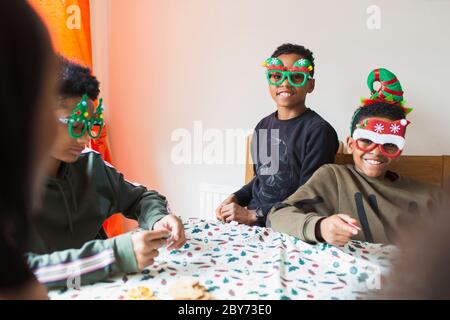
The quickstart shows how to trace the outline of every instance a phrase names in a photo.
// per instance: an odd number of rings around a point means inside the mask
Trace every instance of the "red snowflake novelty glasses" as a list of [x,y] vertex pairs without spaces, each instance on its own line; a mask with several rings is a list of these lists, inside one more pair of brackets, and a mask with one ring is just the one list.
[[385,156],[391,158],[395,158],[400,156],[404,148],[406,128],[410,122],[405,119],[394,121],[387,121],[376,119],[366,119],[357,125],[356,129],[353,133],[352,137],[356,142],[356,148],[364,152],[370,152],[378,147],[381,153]]
[[364,152],[368,153],[372,151],[377,147],[378,147],[381,153],[385,156],[391,158],[395,158],[401,155],[402,150],[401,150],[394,144],[389,143],[383,144],[378,144],[368,139],[359,139],[357,140],[356,141],[356,147],[360,150]]

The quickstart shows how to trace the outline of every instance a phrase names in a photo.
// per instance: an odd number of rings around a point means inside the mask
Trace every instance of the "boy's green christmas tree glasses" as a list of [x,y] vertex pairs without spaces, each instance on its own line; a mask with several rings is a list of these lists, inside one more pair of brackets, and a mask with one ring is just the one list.
[[279,86],[287,79],[290,84],[295,87],[301,87],[306,84],[307,80],[312,79],[310,73],[313,69],[312,63],[308,60],[303,58],[296,61],[291,68],[285,67],[283,63],[280,59],[276,58],[269,58],[264,61],[263,66],[267,68],[266,72],[266,76],[268,81],[270,85]]
[[87,95],[83,95],[81,100],[73,110],[71,115],[67,118],[60,118],[58,119],[60,122],[68,125],[68,129],[70,136],[76,139],[81,137],[85,134],[87,129],[88,134],[91,138],[96,139],[100,136],[104,125],[103,116],[103,108],[102,99],[99,99],[99,103],[92,117],[89,120],[89,116],[87,100],[88,99]]

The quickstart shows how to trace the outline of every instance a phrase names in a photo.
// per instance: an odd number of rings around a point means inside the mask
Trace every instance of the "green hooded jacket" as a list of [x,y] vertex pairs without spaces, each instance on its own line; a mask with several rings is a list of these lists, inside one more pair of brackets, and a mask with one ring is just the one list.
[[130,232],[113,238],[102,240],[98,235],[102,233],[102,226],[105,220],[112,215],[120,212],[128,218],[137,220],[142,229],[151,230],[156,222],[168,214],[167,202],[165,197],[140,185],[127,182],[121,173],[104,161],[100,155],[87,148],[76,162],[70,164],[62,162],[57,178],[49,178],[46,187],[42,213],[33,217],[27,243],[26,257],[29,265],[40,282],[49,288],[81,285],[98,281],[117,273],[129,273],[138,271],[137,263],[133,250]]

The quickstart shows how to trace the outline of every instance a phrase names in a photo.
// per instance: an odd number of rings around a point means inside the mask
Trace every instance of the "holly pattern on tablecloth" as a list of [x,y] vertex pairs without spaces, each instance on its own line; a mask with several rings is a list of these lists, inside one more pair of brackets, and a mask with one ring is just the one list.
[[195,219],[190,219],[184,224],[188,241],[181,249],[169,251],[162,249],[155,263],[141,273],[117,277],[88,286],[84,286],[79,290],[55,290],[50,293],[52,299],[125,299],[128,291],[136,286],[149,286],[153,291],[155,296],[161,299],[171,299],[167,289],[175,282],[187,278],[196,279],[207,288],[210,294],[217,299],[362,299],[368,291],[376,276],[388,272],[389,260],[397,250],[391,246],[350,241],[343,249],[326,244],[310,245],[296,238],[264,228]]

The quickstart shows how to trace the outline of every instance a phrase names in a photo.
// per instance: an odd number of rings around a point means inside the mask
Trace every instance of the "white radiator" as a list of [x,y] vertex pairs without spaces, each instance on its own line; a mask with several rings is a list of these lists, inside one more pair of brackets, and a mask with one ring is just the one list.
[[211,219],[216,220],[215,211],[219,204],[229,195],[239,189],[239,187],[228,186],[211,184],[207,183],[200,183],[200,219]]

